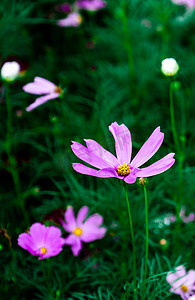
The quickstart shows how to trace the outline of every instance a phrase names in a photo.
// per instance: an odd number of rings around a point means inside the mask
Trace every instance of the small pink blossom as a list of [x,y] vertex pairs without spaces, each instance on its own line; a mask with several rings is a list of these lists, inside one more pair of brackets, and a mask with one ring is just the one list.
[[172,0],[172,2],[179,5],[183,5],[186,6],[187,9],[193,9],[195,6],[195,0]]
[[28,93],[39,95],[44,95],[44,96],[37,98],[34,103],[33,103],[25,109],[27,110],[25,111],[30,111],[39,106],[43,104],[49,100],[55,99],[61,95],[63,91],[62,89],[51,82],[43,78],[39,77],[35,77],[33,82],[26,84],[23,88],[24,91]]
[[65,223],[63,220],[61,223],[65,230],[71,234],[69,236],[65,238],[65,244],[67,245],[71,245],[71,249],[74,255],[74,256],[78,256],[79,253],[82,248],[82,242],[88,243],[93,241],[97,239],[100,239],[104,237],[106,231],[106,227],[99,227],[101,226],[103,222],[103,217],[98,214],[94,214],[90,216],[90,217],[86,219],[88,211],[88,207],[86,206],[82,207],[78,213],[76,220],[75,218],[73,208],[69,205],[64,215],[65,219]]
[[167,281],[171,286],[170,292],[180,295],[183,300],[188,300],[190,296],[194,295],[195,291],[195,270],[190,270],[190,271],[186,273],[185,267],[182,265],[175,268],[176,269],[172,272],[169,272],[166,279]]
[[195,215],[194,213],[190,213],[187,217],[185,214],[186,212],[184,207],[182,207],[180,211],[180,214],[179,215],[183,222],[185,223],[189,223],[194,221],[195,219]]
[[77,12],[73,12],[71,13],[65,18],[57,21],[57,25],[63,27],[76,27],[80,26],[81,22],[82,24],[82,19],[81,15]]
[[115,122],[108,127],[115,140],[115,145],[117,157],[116,157],[105,149],[95,141],[90,139],[84,139],[88,147],[85,147],[79,143],[75,142],[71,145],[72,150],[76,156],[85,162],[100,170],[88,167],[80,163],[73,163],[74,170],[82,174],[105,178],[114,177],[121,179],[130,184],[135,182],[137,177],[148,177],[159,174],[169,169],[174,164],[175,160],[173,157],[176,153],[171,153],[154,163],[148,167],[140,169],[139,167],[149,160],[157,151],[160,147],[164,138],[164,134],[160,131],[160,127],[157,127],[131,162],[132,146],[131,135],[129,130],[124,124],[120,125]]
[[76,1],[75,5],[80,9],[84,9],[90,11],[97,11],[103,8],[105,8],[106,4],[106,2],[101,0],[80,0]]
[[61,236],[61,231],[57,227],[51,226],[46,227],[46,226],[40,223],[34,223],[30,228],[30,233],[23,233],[19,235],[18,241],[18,245],[29,252],[33,255],[37,255],[39,256],[39,260],[42,259],[49,258],[47,257],[55,256],[61,252],[64,244],[64,240]]

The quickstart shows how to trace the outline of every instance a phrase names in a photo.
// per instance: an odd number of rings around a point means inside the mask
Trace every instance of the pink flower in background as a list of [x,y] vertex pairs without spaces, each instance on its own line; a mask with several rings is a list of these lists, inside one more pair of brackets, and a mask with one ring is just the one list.
[[30,228],[30,233],[23,233],[19,235],[18,242],[19,246],[28,251],[33,255],[37,255],[39,256],[39,260],[54,256],[60,253],[64,244],[64,240],[61,236],[61,231],[57,227],[51,226],[47,227],[44,225],[40,223],[34,223]]
[[69,205],[64,215],[65,219],[65,223],[64,221],[62,221],[62,225],[66,231],[70,233],[70,235],[69,236],[65,238],[65,244],[67,245],[71,245],[72,253],[73,251],[74,256],[78,256],[79,253],[82,248],[82,242],[88,243],[97,239],[100,239],[104,237],[106,231],[106,227],[99,227],[101,226],[103,222],[103,218],[98,214],[94,214],[90,216],[90,217],[86,219],[86,218],[88,211],[88,207],[86,206],[82,207],[78,213],[76,220],[75,218],[73,208]]
[[30,111],[39,106],[43,104],[49,100],[54,99],[60,96],[63,92],[63,90],[62,89],[51,82],[43,78],[39,77],[35,77],[34,80],[34,82],[30,83],[29,83],[23,87],[23,90],[28,93],[39,95],[44,95],[44,96],[37,98],[34,103],[31,104],[31,105],[26,108],[26,111]]
[[185,8],[192,9],[195,7],[195,0],[172,0],[173,3],[180,5],[183,5],[187,7]]
[[84,9],[90,11],[96,11],[100,9],[105,8],[106,4],[106,2],[101,0],[79,0],[75,2],[75,5],[80,9]]
[[63,27],[76,27],[80,26],[81,22],[82,24],[82,19],[81,15],[77,12],[73,12],[71,13],[65,18],[57,21],[57,25]]
[[186,273],[185,267],[182,265],[175,268],[175,271],[171,272],[169,272],[166,279],[167,281],[171,286],[170,292],[180,295],[183,300],[188,300],[190,296],[194,295],[195,293],[195,270],[190,270],[190,271]]
[[186,212],[184,207],[182,207],[180,211],[180,214],[179,215],[181,219],[182,219],[184,223],[189,223],[194,221],[195,219],[195,214],[194,213],[190,213],[189,216],[186,216],[185,213]]
[[175,153],[171,153],[154,163],[148,167],[140,169],[139,167],[149,160],[157,151],[160,147],[164,138],[164,134],[160,131],[160,127],[157,127],[131,162],[132,145],[130,132],[124,124],[120,125],[115,122],[108,126],[115,140],[115,145],[117,157],[106,150],[95,141],[90,139],[85,139],[87,147],[86,147],[74,141],[71,147],[76,156],[85,162],[100,170],[88,167],[80,163],[73,163],[74,170],[80,173],[93,176],[105,178],[114,177],[121,179],[128,183],[134,183],[137,177],[147,177],[159,174],[169,169],[174,164],[175,160],[173,157]]

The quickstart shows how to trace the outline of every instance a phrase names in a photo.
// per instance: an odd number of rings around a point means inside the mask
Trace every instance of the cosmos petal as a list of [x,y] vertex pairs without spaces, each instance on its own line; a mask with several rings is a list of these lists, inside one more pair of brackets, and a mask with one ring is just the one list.
[[59,97],[59,93],[52,93],[54,94],[50,94],[37,98],[34,103],[33,103],[26,108],[26,111],[29,111],[27,112],[31,111],[37,107],[43,104],[49,100]]
[[162,173],[167,170],[174,164],[175,160],[173,157],[175,154],[176,153],[171,153],[154,163],[148,167],[140,169],[141,170],[136,173],[136,177],[148,177]]
[[130,163],[131,158],[132,148],[131,135],[129,130],[124,124],[118,125],[116,121],[109,126],[109,129],[113,136],[115,140],[115,144],[116,152],[119,164],[126,164]]
[[160,126],[153,131],[153,132],[148,139],[141,148],[137,154],[132,161],[131,164],[134,167],[138,167],[142,165],[146,162],[157,152],[161,145],[163,141],[164,137],[164,133],[160,132]]

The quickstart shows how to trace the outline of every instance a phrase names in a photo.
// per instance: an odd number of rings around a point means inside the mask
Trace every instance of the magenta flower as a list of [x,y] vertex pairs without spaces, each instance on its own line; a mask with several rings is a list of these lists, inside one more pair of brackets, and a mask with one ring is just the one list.
[[74,141],[71,147],[76,156],[85,162],[100,170],[97,170],[86,166],[80,163],[73,163],[74,170],[80,173],[97,177],[107,178],[110,177],[115,177],[123,180],[128,183],[134,183],[137,177],[147,177],[159,174],[167,170],[174,164],[175,160],[173,157],[175,153],[171,153],[154,163],[148,167],[140,169],[139,167],[149,160],[157,151],[160,147],[164,138],[164,134],[160,132],[160,127],[157,127],[131,162],[132,145],[130,132],[124,124],[119,125],[115,122],[108,126],[115,140],[115,145],[117,157],[106,150],[95,141],[90,139],[85,139],[87,147],[84,146]]
[[44,95],[44,96],[37,98],[34,103],[33,103],[25,109],[27,110],[25,111],[30,111],[39,106],[43,104],[49,100],[59,97],[63,92],[63,90],[62,89],[51,82],[43,78],[39,77],[35,77],[34,80],[34,82],[30,83],[29,83],[23,87],[23,90],[28,93],[39,95]]
[[190,296],[194,295],[195,293],[195,270],[190,270],[190,271],[186,273],[185,267],[183,265],[176,267],[174,272],[169,272],[166,279],[167,281],[171,286],[170,292],[180,295],[183,300],[188,300]]
[[73,12],[71,13],[65,18],[57,21],[57,25],[63,27],[77,27],[82,23],[82,19],[81,15],[77,12]]
[[195,0],[172,0],[172,2],[179,5],[183,5],[186,6],[187,9],[193,9],[195,6]]
[[44,225],[40,223],[34,223],[30,228],[30,233],[23,233],[19,235],[18,242],[19,246],[30,252],[33,255],[37,255],[39,256],[39,260],[54,256],[60,253],[64,244],[64,240],[61,236],[61,231],[57,227],[51,226],[47,227]]
[[88,207],[86,206],[82,207],[78,213],[76,220],[75,218],[73,208],[69,205],[64,216],[66,222],[62,221],[62,225],[66,231],[70,233],[70,235],[69,236],[65,238],[65,244],[70,245],[71,245],[71,249],[74,255],[74,256],[78,256],[79,253],[82,248],[82,242],[88,243],[97,239],[100,239],[104,237],[106,231],[106,227],[99,227],[101,226],[103,222],[103,218],[98,214],[94,214],[90,216],[87,220],[85,220],[88,212]]
[[80,9],[84,9],[90,11],[98,11],[100,9],[105,8],[106,4],[106,2],[101,0],[79,0],[75,2],[76,6]]

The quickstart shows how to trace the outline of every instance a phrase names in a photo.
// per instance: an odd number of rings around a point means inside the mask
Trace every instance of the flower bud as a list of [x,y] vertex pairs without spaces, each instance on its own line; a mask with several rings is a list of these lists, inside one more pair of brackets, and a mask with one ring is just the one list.
[[148,179],[143,177],[139,177],[141,178],[138,178],[137,183],[139,186],[147,186],[148,184]]
[[13,81],[18,77],[20,70],[20,65],[15,61],[11,61],[13,62],[5,62],[1,69],[1,75],[2,79],[8,82],[12,82]]
[[175,59],[171,58],[167,58],[163,60],[161,64],[161,72],[166,76],[171,77],[175,75],[176,75],[179,70],[179,66],[176,61]]

